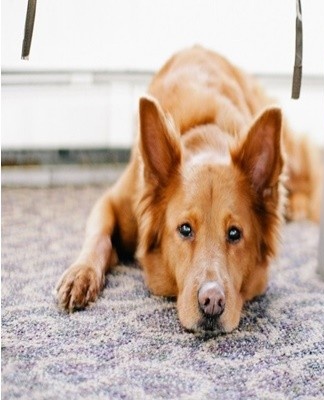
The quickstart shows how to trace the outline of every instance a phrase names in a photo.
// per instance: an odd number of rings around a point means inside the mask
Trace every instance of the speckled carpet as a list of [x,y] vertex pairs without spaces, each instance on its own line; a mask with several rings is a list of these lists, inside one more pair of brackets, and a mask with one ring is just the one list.
[[100,300],[88,310],[68,316],[57,309],[52,292],[60,275],[76,255],[81,245],[86,217],[94,201],[102,191],[103,187],[63,188],[42,189],[2,189],[2,399],[9,399],[175,399],[324,399],[324,284],[315,274],[318,233],[318,227],[310,223],[296,223],[286,226],[282,234],[282,248],[278,260],[273,263],[272,275],[267,294],[246,305],[240,327],[231,334],[218,336],[189,334],[179,326],[174,302],[150,295],[144,285],[140,270],[135,267],[120,266],[111,274]]

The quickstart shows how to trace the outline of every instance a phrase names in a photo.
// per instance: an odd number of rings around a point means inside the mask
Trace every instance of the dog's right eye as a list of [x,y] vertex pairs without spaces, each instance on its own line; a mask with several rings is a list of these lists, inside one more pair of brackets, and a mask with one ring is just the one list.
[[186,238],[191,238],[193,235],[193,231],[191,225],[187,223],[186,223],[179,226],[178,229],[179,232],[182,237],[188,239]]
[[234,244],[240,241],[242,236],[242,233],[240,229],[239,229],[235,226],[231,226],[228,230],[227,235],[227,239],[229,243]]

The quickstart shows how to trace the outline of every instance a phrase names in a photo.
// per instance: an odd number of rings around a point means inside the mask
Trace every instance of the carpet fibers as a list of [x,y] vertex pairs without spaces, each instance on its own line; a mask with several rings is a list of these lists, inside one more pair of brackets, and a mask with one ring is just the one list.
[[239,328],[230,335],[188,334],[179,324],[174,301],[153,296],[145,288],[140,269],[135,266],[118,266],[109,276],[103,293],[98,302],[85,311],[68,315],[58,310],[53,295],[53,289],[59,277],[76,255],[81,245],[86,217],[93,203],[102,191],[102,187],[64,187],[44,189],[2,189],[2,399],[193,399],[324,399],[324,284],[315,274],[318,236],[318,227],[308,222],[288,224],[283,230],[280,255],[273,264],[270,283],[266,294],[245,306]]

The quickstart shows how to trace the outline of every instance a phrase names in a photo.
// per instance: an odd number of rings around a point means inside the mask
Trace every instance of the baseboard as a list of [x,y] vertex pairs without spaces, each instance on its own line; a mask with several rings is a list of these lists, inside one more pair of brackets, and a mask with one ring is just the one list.
[[120,149],[115,148],[111,149],[68,149],[46,150],[2,150],[1,155],[1,166],[30,166],[75,164],[78,165],[116,164],[129,162],[130,154],[130,149]]
[[[99,149],[97,150],[59,150],[55,151],[51,150],[43,151],[2,151],[2,160],[1,183],[3,187],[46,187],[70,185],[76,186],[83,185],[111,185],[116,181],[123,171],[130,156],[130,150],[126,149],[109,149],[107,150]],[[324,152],[322,149],[322,159],[324,163]]]

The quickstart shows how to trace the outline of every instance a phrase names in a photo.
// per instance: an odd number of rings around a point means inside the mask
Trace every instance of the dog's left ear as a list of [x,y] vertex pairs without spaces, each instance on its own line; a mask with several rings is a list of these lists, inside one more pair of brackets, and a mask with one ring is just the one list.
[[262,113],[256,120],[250,129],[245,141],[241,147],[231,154],[233,161],[247,174],[251,181],[253,187],[260,195],[264,194],[265,189],[270,188],[277,184],[283,167],[283,162],[281,146],[282,114],[280,108],[269,108]]
[[139,118],[140,116],[140,148],[144,163],[146,175],[151,179],[153,176],[154,181],[161,185],[166,185],[172,173],[177,172],[181,162],[181,151],[180,140],[171,121],[167,117],[157,100],[149,96],[140,98]]

